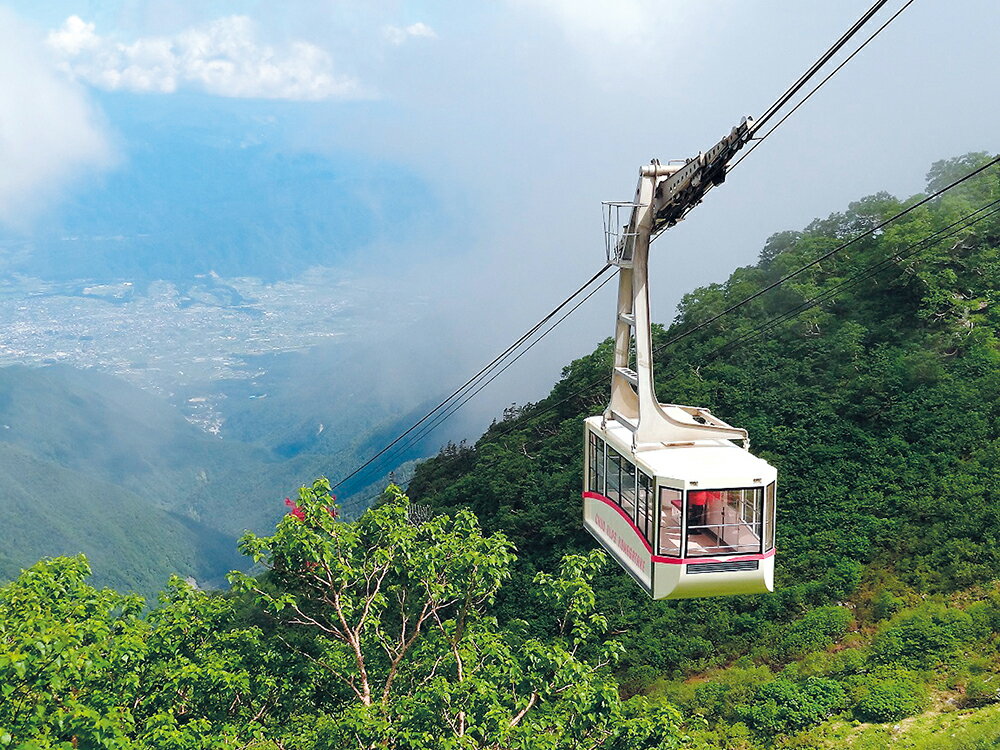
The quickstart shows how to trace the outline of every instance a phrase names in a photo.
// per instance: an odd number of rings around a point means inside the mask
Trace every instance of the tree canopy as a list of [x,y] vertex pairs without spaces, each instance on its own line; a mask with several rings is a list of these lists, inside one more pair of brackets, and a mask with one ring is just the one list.
[[665,702],[622,701],[612,669],[622,649],[608,634],[608,618],[597,611],[592,581],[605,560],[600,552],[565,557],[556,572],[536,575],[537,596],[523,604],[553,627],[532,627],[525,619],[499,623],[492,608],[516,561],[513,546],[502,533],[484,535],[475,516],[466,510],[415,521],[405,494],[390,486],[385,501],[354,522],[340,521],[325,478],[304,489],[270,538],[247,534],[240,544],[265,570],[254,576],[233,572],[234,594],[225,596],[198,591],[175,577],[154,608],[144,614],[142,599],[87,585],[88,565],[82,557],[41,561],[0,591],[0,747],[29,748],[365,748],[673,748],[682,741],[680,712]]

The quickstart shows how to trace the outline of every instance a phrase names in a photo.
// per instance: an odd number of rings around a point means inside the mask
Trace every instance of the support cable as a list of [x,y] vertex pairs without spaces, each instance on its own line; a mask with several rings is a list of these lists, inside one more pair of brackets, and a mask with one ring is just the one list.
[[[752,146],[746,151],[732,164],[726,170],[727,174],[733,170],[753,152],[767,138],[804,104],[825,84],[860,52],[900,15],[916,0],[908,0],[905,4],[900,8],[819,83],[807,94],[773,126],[765,133],[754,141]],[[759,124],[755,123],[754,130],[758,128]]]
[[772,117],[826,64],[889,0],[877,0],[860,19],[859,19],[829,48],[800,77],[797,81],[790,86],[782,96],[771,105],[759,119],[754,122],[753,130],[759,129]]
[[339,480],[332,488],[336,489],[366,468],[434,415],[462,396],[497,367],[519,347],[554,317],[567,305],[601,277],[612,265],[607,263],[580,287],[519,338],[473,376],[407,429],[366,461]]
[[[877,0],[864,15],[860,18],[780,97],[776,100],[754,124],[753,129],[757,130],[795,96],[828,61],[840,51],[861,28],[884,6],[888,0]],[[727,173],[740,163],[826,83],[912,4],[915,0],[908,1],[901,7],[830,73],[758,140],[732,165],[727,169]],[[472,395],[451,408],[449,416],[483,388],[479,387]],[[434,426],[448,417],[433,422]],[[424,430],[420,434],[425,435],[431,430]],[[408,446],[416,441],[409,441]]]
[[461,400],[457,400],[443,410],[427,425],[405,443],[394,450],[387,458],[403,454],[409,448],[418,443],[497,378],[507,369],[537,344],[555,328],[615,277],[613,275],[608,277],[599,285],[579,301],[557,321],[489,378],[481,383]]
[[[874,226],[816,258],[704,321],[680,333],[655,349],[655,354],[703,329],[727,315],[732,313],[804,272],[909,214],[917,209],[985,171],[1000,162],[1000,156],[998,156]],[[449,397],[363,464],[338,482],[334,487],[338,487],[375,461],[445,406],[451,403],[453,397]],[[518,341],[522,342],[551,318],[609,269],[611,264],[606,264],[603,268]],[[545,413],[575,396],[578,392],[568,396],[540,413]],[[499,367],[500,356],[480,373]],[[511,352],[515,348],[512,344],[504,354]],[[473,377],[466,385],[477,380]],[[611,276],[604,283],[615,277]]]

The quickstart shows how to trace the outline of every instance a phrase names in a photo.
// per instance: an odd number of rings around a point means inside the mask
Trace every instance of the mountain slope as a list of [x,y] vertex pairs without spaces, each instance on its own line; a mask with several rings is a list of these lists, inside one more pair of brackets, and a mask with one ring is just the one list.
[[[119,486],[162,508],[180,511],[194,517],[214,515],[214,526],[233,533],[273,521],[273,514],[263,513],[251,502],[221,514],[218,507],[228,508],[240,489],[228,487],[236,474],[256,474],[273,461],[265,449],[216,439],[184,420],[170,404],[117,378],[94,371],[58,365],[42,368],[15,366],[0,369],[0,442],[16,445],[39,459]],[[214,503],[207,495],[217,494]]]
[[0,580],[14,577],[22,567],[42,557],[85,553],[94,569],[95,580],[118,589],[151,593],[163,586],[165,571],[217,584],[221,572],[242,564],[230,537],[186,517],[151,506],[146,500],[117,486],[39,459],[14,445],[0,444],[0,524],[5,542],[0,557]]
[[[167,401],[107,374],[60,365],[37,368],[10,366],[0,370],[0,578],[9,577],[42,556],[87,552],[100,583],[151,593],[159,589],[172,572],[220,585],[226,572],[247,562],[235,552],[236,539],[246,530],[265,531],[286,511],[282,499],[320,475],[334,476],[359,463],[386,434],[399,434],[401,420],[412,419],[413,393],[369,391],[337,373],[348,369],[340,347],[330,352],[296,357],[297,368],[277,367],[262,382],[275,398],[250,400],[233,391],[224,403],[236,417],[220,439],[189,423]],[[345,495],[372,481],[366,474],[344,487]],[[293,443],[299,433],[311,439]],[[409,454],[421,456],[419,444]],[[395,408],[404,416],[390,416]]]
[[83,551],[91,558],[99,582],[154,593],[172,572],[219,584],[232,566],[245,563],[235,551],[235,539],[246,529],[267,529],[284,510],[280,499],[312,475],[311,463],[275,459],[265,448],[218,439],[189,424],[170,404],[119,379],[94,371],[61,366],[34,368],[15,366],[0,369],[0,536],[4,543],[0,576],[10,576],[39,557]]
[[[748,429],[757,451],[779,469],[777,587],[774,595],[652,603],[613,565],[601,581],[600,596],[628,652],[620,667],[625,690],[657,693],[666,682],[729,664],[767,668],[739,683],[746,706],[773,705],[776,715],[711,713],[705,705],[738,706],[737,696],[687,705],[723,727],[735,721],[763,740],[804,728],[839,710],[864,717],[865,695],[894,690],[912,713],[930,691],[962,689],[970,675],[1000,676],[1000,660],[989,624],[1000,555],[1000,297],[1000,222],[995,215],[945,241],[914,245],[931,233],[999,197],[998,170],[994,169],[794,277],[791,281],[702,328],[700,324],[895,213],[908,203],[880,193],[799,231],[772,236],[756,265],[736,270],[728,280],[687,294],[671,329],[655,331],[657,389],[661,398],[708,407],[727,421]],[[471,507],[487,528],[508,532],[522,553],[521,587],[566,552],[593,548],[580,522],[581,419],[606,405],[612,344],[607,340],[594,353],[571,364],[548,397],[495,426],[468,450],[450,452],[420,465],[409,488],[413,500],[440,508]],[[983,154],[933,165],[928,189],[943,185],[986,159]],[[827,698],[783,725],[774,717],[812,699],[821,684]],[[799,307],[805,311],[761,335],[758,328]],[[523,617],[516,591],[507,603],[509,616]],[[920,610],[918,603],[939,596],[942,609]],[[975,617],[963,611],[970,600],[984,605]],[[829,291],[830,299],[813,308],[807,302]],[[674,346],[665,343],[688,330],[691,334]],[[904,644],[892,652],[881,642]]]

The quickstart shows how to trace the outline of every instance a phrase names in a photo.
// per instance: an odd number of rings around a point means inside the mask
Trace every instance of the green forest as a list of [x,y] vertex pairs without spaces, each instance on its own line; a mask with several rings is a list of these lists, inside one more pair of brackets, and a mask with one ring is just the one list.
[[[230,576],[231,590],[204,592],[172,578],[156,602],[90,585],[83,557],[44,559],[0,588],[0,747],[21,748],[532,748],[725,748],[988,748],[1000,746],[1000,481],[1000,219],[1000,170],[994,167],[882,227],[883,222],[992,158],[971,154],[932,165],[925,194],[899,199],[885,193],[869,196],[803,229],[772,235],[757,263],[685,296],[671,325],[653,331],[659,398],[702,406],[750,432],[755,450],[779,469],[776,587],[773,594],[665,602],[650,601],[597,547],[581,526],[582,419],[606,407],[612,341],[570,364],[545,400],[507,410],[474,444],[451,445],[418,466],[405,492],[393,486],[356,522],[341,519],[327,479],[301,489],[270,536],[244,535],[238,548],[255,566]],[[40,482],[39,494],[60,492]]]

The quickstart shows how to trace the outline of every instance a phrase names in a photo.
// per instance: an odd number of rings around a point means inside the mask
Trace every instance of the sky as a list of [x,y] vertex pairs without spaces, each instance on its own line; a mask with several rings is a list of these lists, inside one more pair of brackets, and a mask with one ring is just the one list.
[[[342,231],[359,237],[335,262],[385,288],[377,313],[386,321],[418,315],[400,300],[421,298],[428,348],[455,365],[456,386],[604,264],[601,200],[630,200],[641,164],[690,156],[709,148],[746,115],[758,115],[869,6],[868,0],[818,3],[652,0],[499,0],[490,3],[324,0],[291,0],[281,3],[188,0],[19,0],[0,7],[0,224],[30,236],[115,175],[156,168],[137,156],[143,133],[153,122],[160,133],[218,132],[234,163],[258,157],[261,143],[270,155],[318,158],[372,210],[354,212],[379,227],[369,233],[346,219]],[[970,151],[1000,151],[1000,108],[993,81],[1000,57],[994,38],[1000,11],[994,0],[918,1],[744,162],[688,219],[655,242],[651,255],[653,320],[669,322],[682,294],[754,262],[767,237],[844,208],[851,201],[883,189],[903,197],[920,191],[930,163]],[[493,402],[526,401],[542,397],[569,359],[586,353],[613,331],[613,283],[507,374]],[[236,171],[226,186],[239,209],[211,231],[236,234],[240,216],[254,218],[254,205],[240,203],[241,183]],[[185,222],[184,185],[163,182],[178,198],[163,197],[165,222]],[[198,158],[166,137],[160,141],[163,161]]]

